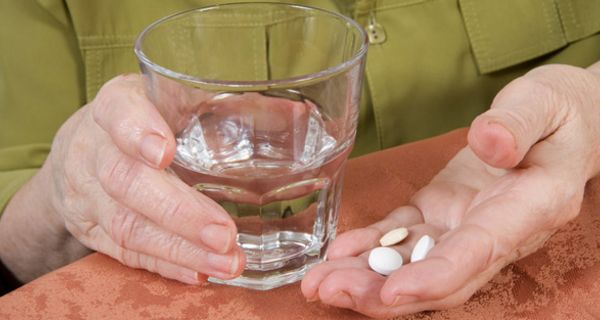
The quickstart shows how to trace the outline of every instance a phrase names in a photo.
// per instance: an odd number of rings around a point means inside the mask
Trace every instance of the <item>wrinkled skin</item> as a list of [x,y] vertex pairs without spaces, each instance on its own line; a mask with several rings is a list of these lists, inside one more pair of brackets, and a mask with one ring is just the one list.
[[[600,67],[598,63],[587,70],[563,65],[553,65],[537,68],[506,86],[496,97],[490,110],[474,119],[468,135],[468,143],[429,184],[415,194],[410,203],[393,211],[383,220],[372,225],[341,234],[332,244],[327,261],[311,269],[302,282],[302,292],[309,301],[319,300],[326,304],[354,310],[373,317],[390,317],[426,310],[447,309],[464,303],[504,266],[537,250],[559,228],[578,215],[586,182],[598,173],[600,165]],[[405,265],[386,278],[368,268],[367,258],[370,250],[379,245],[378,240],[385,232],[398,227],[408,227],[411,236],[395,247],[403,256]],[[407,264],[412,248],[424,233],[436,238],[436,245],[423,261]]]
[[[108,255],[133,268],[141,268],[189,284],[205,283],[207,276],[229,280],[240,275],[245,265],[245,255],[235,241],[237,230],[232,218],[215,202],[183,182],[196,179],[182,174],[182,181],[164,169],[172,162],[175,152],[174,131],[181,130],[190,116],[204,107],[215,108],[219,111],[239,105],[253,108],[253,125],[258,129],[282,130],[286,122],[308,117],[307,106],[300,102],[248,93],[208,102],[215,94],[168,83],[162,85],[160,111],[146,96],[141,75],[127,75],[114,78],[103,86],[94,100],[70,117],[55,136],[50,154],[38,173],[14,195],[0,218],[0,260],[23,282],[27,282],[83,256],[94,250]],[[303,130],[296,130],[294,136],[282,142],[290,144],[303,139]],[[257,200],[250,193],[247,202]]]
[[172,161],[175,151],[175,140],[171,130],[144,93],[141,75],[118,76],[106,83],[92,102],[82,108],[65,122],[54,139],[51,151],[42,169],[13,198],[5,210],[0,225],[2,259],[21,281],[28,281],[87,253],[86,247],[108,255],[133,268],[142,268],[185,283],[198,284],[206,281],[206,275],[224,279],[236,277],[243,271],[245,260],[242,250],[235,244],[236,228],[231,218],[220,206],[163,169]]
[[174,137],[154,107],[145,97],[139,76],[132,75],[114,79],[106,85],[91,105],[85,107],[63,127],[55,141],[50,159],[57,193],[53,199],[54,207],[62,213],[68,230],[87,247],[107,254],[130,266],[144,268],[167,277],[194,284],[199,282],[198,273],[226,279],[240,274],[244,267],[243,254],[235,244],[236,227],[225,211],[215,203],[162,169],[170,163],[174,154]]
[[[373,317],[386,317],[427,310],[450,308],[463,303],[504,266],[536,250],[559,228],[578,214],[586,182],[600,171],[600,111],[600,64],[586,69],[555,65],[538,68],[511,83],[498,94],[490,110],[474,120],[469,132],[469,145],[457,154],[440,173],[405,206],[395,210],[385,219],[371,226],[343,233],[331,246],[328,261],[313,268],[302,281],[302,292],[309,299],[344,308],[349,308]],[[51,153],[41,170],[11,199],[0,220],[0,258],[20,280],[27,281],[88,253],[86,247],[109,255],[129,266],[144,269],[190,284],[203,283],[208,275],[226,279],[240,275],[246,258],[235,244],[236,228],[226,212],[212,201],[163,170],[174,159],[175,143],[172,131],[144,95],[139,75],[117,77],[105,84],[94,101],[77,112],[64,124],[54,141]],[[397,249],[407,261],[411,249],[422,233],[433,236],[437,243],[425,260],[404,266],[386,278],[368,269],[366,257],[384,232],[400,226],[408,227],[411,234]]]

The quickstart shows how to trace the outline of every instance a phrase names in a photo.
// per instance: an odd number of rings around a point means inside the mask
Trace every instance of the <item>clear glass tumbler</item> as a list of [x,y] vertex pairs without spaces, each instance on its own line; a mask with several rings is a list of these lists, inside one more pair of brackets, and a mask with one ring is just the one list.
[[177,152],[170,170],[182,180],[218,203],[231,215],[238,228],[237,241],[246,254],[247,262],[244,273],[236,279],[225,281],[211,278],[210,281],[264,290],[300,280],[309,267],[325,258],[328,245],[335,236],[344,164],[353,145],[356,131],[359,98],[368,38],[360,25],[345,16],[319,9],[288,4],[266,3],[237,3],[190,10],[160,19],[146,28],[136,40],[135,51],[140,63],[148,95],[176,135]]

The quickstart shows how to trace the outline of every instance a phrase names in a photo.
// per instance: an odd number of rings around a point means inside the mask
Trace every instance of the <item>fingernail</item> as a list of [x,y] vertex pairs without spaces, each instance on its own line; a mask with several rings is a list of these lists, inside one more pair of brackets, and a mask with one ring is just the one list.
[[310,298],[308,298],[305,300],[309,303],[315,302],[319,300],[318,295],[316,295]]
[[354,308],[355,304],[353,300],[350,295],[345,292],[341,291],[343,292],[338,292],[331,300],[335,305],[336,306],[344,308]]
[[141,143],[140,152],[143,158],[151,165],[158,167],[162,161],[167,145],[167,141],[162,137],[158,135],[154,134],[150,134],[143,138]]
[[396,297],[393,302],[390,306],[395,306],[407,304],[415,302],[419,300],[419,298],[415,296],[404,295],[400,295]]
[[232,233],[230,228],[226,226],[217,224],[210,224],[202,229],[201,232],[200,238],[203,243],[210,248],[221,254],[228,252],[231,248]]
[[196,272],[186,272],[184,273],[183,273],[180,280],[185,283],[193,285],[197,285],[201,283],[200,278],[199,280],[198,273]]
[[239,267],[239,255],[236,253],[235,253],[232,260],[229,274],[235,274],[237,271]]
[[230,255],[220,255],[208,253],[207,257],[208,263],[212,268],[219,272],[227,274],[233,274],[238,268],[239,259],[236,254]]

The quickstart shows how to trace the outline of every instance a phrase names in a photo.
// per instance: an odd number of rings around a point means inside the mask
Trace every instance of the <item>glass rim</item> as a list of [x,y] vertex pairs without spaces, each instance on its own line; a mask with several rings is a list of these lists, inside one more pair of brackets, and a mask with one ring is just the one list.
[[[309,82],[321,78],[325,78],[351,68],[355,64],[363,58],[367,51],[369,42],[366,32],[362,26],[352,19],[342,14],[319,8],[308,6],[288,3],[268,2],[241,2],[235,3],[220,4],[185,10],[168,15],[153,22],[145,28],[138,36],[135,41],[134,52],[140,62],[154,71],[166,77],[184,81],[199,85],[233,87],[239,88],[250,87],[267,87],[296,86],[304,82]],[[339,19],[351,25],[355,29],[359,31],[361,47],[349,58],[338,64],[317,72],[273,80],[244,81],[228,80],[220,80],[198,77],[174,71],[164,67],[154,62],[146,55],[142,49],[142,43],[147,33],[162,23],[183,16],[197,12],[201,12],[229,6],[248,6],[246,5],[261,4],[277,6],[285,6],[292,7],[304,10],[318,11],[334,18]]]

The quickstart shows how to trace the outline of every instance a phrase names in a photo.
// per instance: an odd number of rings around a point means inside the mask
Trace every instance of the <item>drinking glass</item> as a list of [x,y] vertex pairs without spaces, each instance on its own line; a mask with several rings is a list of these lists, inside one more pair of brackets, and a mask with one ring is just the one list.
[[148,26],[139,36],[135,45],[135,52],[139,60],[147,94],[175,134],[177,143],[175,158],[169,170],[186,183],[221,205],[235,221],[238,230],[237,243],[245,253],[247,261],[243,275],[232,280],[208,279],[214,282],[265,290],[298,281],[310,266],[323,260],[336,231],[344,165],[353,145],[356,131],[360,91],[368,39],[360,25],[345,16],[320,9],[289,4],[267,3],[237,3],[200,8],[165,17]]

